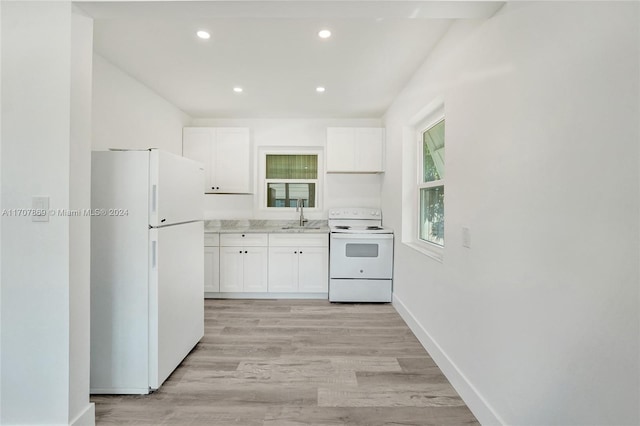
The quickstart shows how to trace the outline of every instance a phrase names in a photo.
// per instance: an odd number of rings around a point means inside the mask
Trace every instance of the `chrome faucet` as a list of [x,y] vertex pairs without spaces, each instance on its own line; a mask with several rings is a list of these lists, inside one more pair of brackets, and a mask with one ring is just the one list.
[[300,211],[299,224],[300,228],[304,226],[304,223],[308,221],[305,217],[304,219],[303,211],[304,203],[304,199],[298,199],[297,201],[296,208],[296,212]]

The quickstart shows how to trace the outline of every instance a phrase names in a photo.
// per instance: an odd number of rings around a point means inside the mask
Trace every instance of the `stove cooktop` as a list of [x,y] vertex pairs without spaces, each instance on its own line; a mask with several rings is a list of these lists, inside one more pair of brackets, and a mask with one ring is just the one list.
[[393,234],[393,230],[382,226],[382,214],[380,208],[335,208],[329,210],[329,216],[328,221],[331,233],[358,234]]
[[359,234],[368,233],[389,234],[393,233],[393,229],[386,228],[379,226],[356,226],[339,225],[330,227],[330,231],[333,233],[348,233]]

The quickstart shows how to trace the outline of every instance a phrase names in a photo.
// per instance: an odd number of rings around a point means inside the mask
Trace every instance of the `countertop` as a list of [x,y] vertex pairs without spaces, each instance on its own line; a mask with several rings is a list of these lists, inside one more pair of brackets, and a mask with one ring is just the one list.
[[205,233],[325,233],[329,233],[329,228],[326,220],[310,220],[305,223],[304,227],[300,227],[297,220],[290,221],[276,220],[256,220],[250,219],[248,220],[205,220]]

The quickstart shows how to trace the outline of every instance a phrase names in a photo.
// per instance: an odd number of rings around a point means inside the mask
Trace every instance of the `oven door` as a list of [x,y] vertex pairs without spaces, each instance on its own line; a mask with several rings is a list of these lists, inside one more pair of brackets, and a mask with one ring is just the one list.
[[393,234],[363,234],[331,233],[330,240],[330,277],[348,279],[391,279],[393,266]]

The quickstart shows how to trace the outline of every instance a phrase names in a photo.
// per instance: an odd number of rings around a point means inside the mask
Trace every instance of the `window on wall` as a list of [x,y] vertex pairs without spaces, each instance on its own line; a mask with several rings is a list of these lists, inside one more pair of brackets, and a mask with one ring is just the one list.
[[420,174],[417,187],[418,206],[419,210],[418,217],[418,240],[444,247],[445,212],[444,208],[445,184],[445,121],[442,117],[440,120],[424,128],[419,132]]
[[318,181],[318,154],[307,155],[289,154],[265,154],[265,174],[266,208],[283,208],[296,207],[298,200],[302,200],[305,207],[316,208],[318,201],[317,197]]

